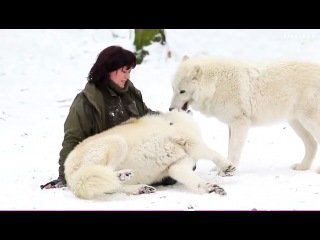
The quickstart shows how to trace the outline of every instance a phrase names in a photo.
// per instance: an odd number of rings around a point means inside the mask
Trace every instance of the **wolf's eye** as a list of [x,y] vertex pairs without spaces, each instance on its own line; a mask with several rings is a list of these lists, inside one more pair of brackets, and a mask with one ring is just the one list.
[[186,91],[185,90],[181,90],[180,93],[181,94],[185,93]]

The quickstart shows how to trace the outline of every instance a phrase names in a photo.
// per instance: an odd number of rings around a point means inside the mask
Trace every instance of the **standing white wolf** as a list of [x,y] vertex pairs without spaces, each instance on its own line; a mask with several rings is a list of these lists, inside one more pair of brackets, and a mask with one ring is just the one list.
[[305,155],[301,163],[293,165],[294,170],[305,170],[310,168],[317,151],[317,142],[320,142],[320,65],[306,62],[286,61],[263,64],[248,63],[234,60],[207,58],[192,58],[184,57],[178,68],[172,83],[173,89],[173,95],[170,108],[186,109],[190,106],[208,116],[212,116],[229,125],[229,133],[228,159],[237,166],[241,153],[250,126],[267,124],[282,121],[288,122],[295,132],[302,140],[305,146]]
[[202,139],[197,125],[191,116],[184,112],[173,111],[168,113],[162,113],[158,115],[149,115],[136,119],[131,119],[122,124],[88,138],[78,144],[68,156],[65,162],[65,175],[68,186],[75,195],[81,198],[90,199],[106,193],[121,192],[132,194],[137,194],[155,192],[155,188],[149,185],[159,181],[168,175],[196,192],[208,193],[213,192],[224,195],[225,191],[220,187],[201,178],[192,170],[197,159],[203,158],[212,160],[225,175],[231,175],[236,168],[216,152],[206,146]]

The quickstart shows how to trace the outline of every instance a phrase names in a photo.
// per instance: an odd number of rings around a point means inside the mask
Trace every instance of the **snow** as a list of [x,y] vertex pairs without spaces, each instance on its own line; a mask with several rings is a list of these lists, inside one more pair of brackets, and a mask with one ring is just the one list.
[[[226,197],[215,194],[200,194],[192,192],[180,184],[164,187],[158,187],[157,193],[131,196],[121,193],[113,194],[94,200],[84,200],[76,198],[67,188],[57,189],[41,190],[40,185],[58,177],[58,159],[63,137],[63,124],[73,99],[86,83],[86,77],[99,52],[109,45],[119,45],[133,51],[133,29],[66,29],[62,30],[48,29],[19,30],[3,29],[0,32],[0,88],[0,137],[1,185],[0,210],[106,210],[176,210],[180,211],[215,210],[240,211],[299,210],[319,210],[320,194],[320,175],[315,171],[319,164],[319,155],[309,171],[296,171],[289,169],[293,164],[301,161],[304,154],[304,145],[286,123],[254,128],[250,130],[237,173],[234,177],[221,177],[216,175],[213,163],[205,159],[198,160],[196,173],[205,178],[222,186],[227,192]],[[144,100],[148,107],[154,110],[167,111],[169,106],[172,92],[170,81],[181,58],[185,55],[196,56],[207,55],[256,60],[292,59],[309,60],[320,63],[320,30],[308,29],[227,29],[166,29],[168,46],[164,47],[156,43],[148,47],[150,53],[142,64],[137,66],[131,73],[131,79],[137,88],[141,90]],[[228,132],[227,126],[214,118],[206,117],[195,111],[194,116],[199,123],[205,140],[209,145],[224,156],[227,156]],[[167,50],[172,52],[172,57],[168,59]]]

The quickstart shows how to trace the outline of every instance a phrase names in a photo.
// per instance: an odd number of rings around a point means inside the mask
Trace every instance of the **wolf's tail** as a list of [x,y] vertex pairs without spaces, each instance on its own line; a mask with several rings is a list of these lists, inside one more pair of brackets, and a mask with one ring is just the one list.
[[97,196],[102,195],[106,193],[111,193],[115,192],[120,189],[121,183],[115,171],[109,167],[104,165],[88,164],[82,166],[76,171],[72,175],[68,180],[68,185],[71,190],[77,197],[85,199],[91,199]]

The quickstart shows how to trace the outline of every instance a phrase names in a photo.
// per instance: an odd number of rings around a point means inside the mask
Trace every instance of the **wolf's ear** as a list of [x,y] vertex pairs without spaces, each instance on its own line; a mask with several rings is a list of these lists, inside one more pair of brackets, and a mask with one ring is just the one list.
[[196,65],[192,71],[191,74],[192,80],[196,80],[200,79],[200,78],[202,75],[202,71],[199,65]]
[[182,62],[183,62],[189,59],[190,58],[186,55],[182,58]]

